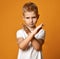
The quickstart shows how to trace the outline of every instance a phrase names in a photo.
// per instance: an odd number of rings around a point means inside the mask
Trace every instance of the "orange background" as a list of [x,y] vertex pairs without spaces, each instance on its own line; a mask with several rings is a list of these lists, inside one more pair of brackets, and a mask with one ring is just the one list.
[[[0,3],[0,59],[16,59],[17,57],[18,47],[16,41],[16,31],[20,28],[22,27],[19,25],[21,25],[23,21],[22,20],[22,6],[23,6],[25,2],[29,1],[31,0],[1,0]],[[45,42],[43,46],[43,51],[44,59],[60,59],[60,0],[33,0],[31,1],[35,2],[39,9],[39,11],[40,17],[37,24],[38,25],[43,22],[45,26],[44,25],[44,29],[46,30],[46,35]]]

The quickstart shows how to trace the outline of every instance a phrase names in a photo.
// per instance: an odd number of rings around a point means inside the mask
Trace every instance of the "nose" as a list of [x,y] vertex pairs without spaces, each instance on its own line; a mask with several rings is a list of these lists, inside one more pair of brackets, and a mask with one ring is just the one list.
[[29,22],[30,20],[30,23],[33,23],[33,18],[30,18]]

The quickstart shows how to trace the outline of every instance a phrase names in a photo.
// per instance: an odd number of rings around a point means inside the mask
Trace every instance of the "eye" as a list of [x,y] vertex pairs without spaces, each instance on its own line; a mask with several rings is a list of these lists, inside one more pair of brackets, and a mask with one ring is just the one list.
[[26,19],[29,19],[29,17],[26,17]]
[[31,18],[36,18],[36,16],[35,16]]

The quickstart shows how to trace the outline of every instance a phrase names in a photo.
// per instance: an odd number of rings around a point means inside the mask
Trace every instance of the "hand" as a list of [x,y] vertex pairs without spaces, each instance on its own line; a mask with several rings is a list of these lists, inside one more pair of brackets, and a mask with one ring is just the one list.
[[33,32],[34,35],[41,29],[43,28],[41,27],[45,25],[41,24],[37,27],[36,27],[34,31]]

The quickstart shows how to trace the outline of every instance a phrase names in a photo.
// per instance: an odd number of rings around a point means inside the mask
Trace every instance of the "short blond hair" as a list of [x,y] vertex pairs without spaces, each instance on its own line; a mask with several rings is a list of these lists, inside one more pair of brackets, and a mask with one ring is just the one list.
[[38,14],[38,8],[35,3],[31,2],[28,2],[24,4],[23,9],[23,15],[24,13],[24,12],[28,11],[30,11],[28,12],[33,11],[37,14]]

